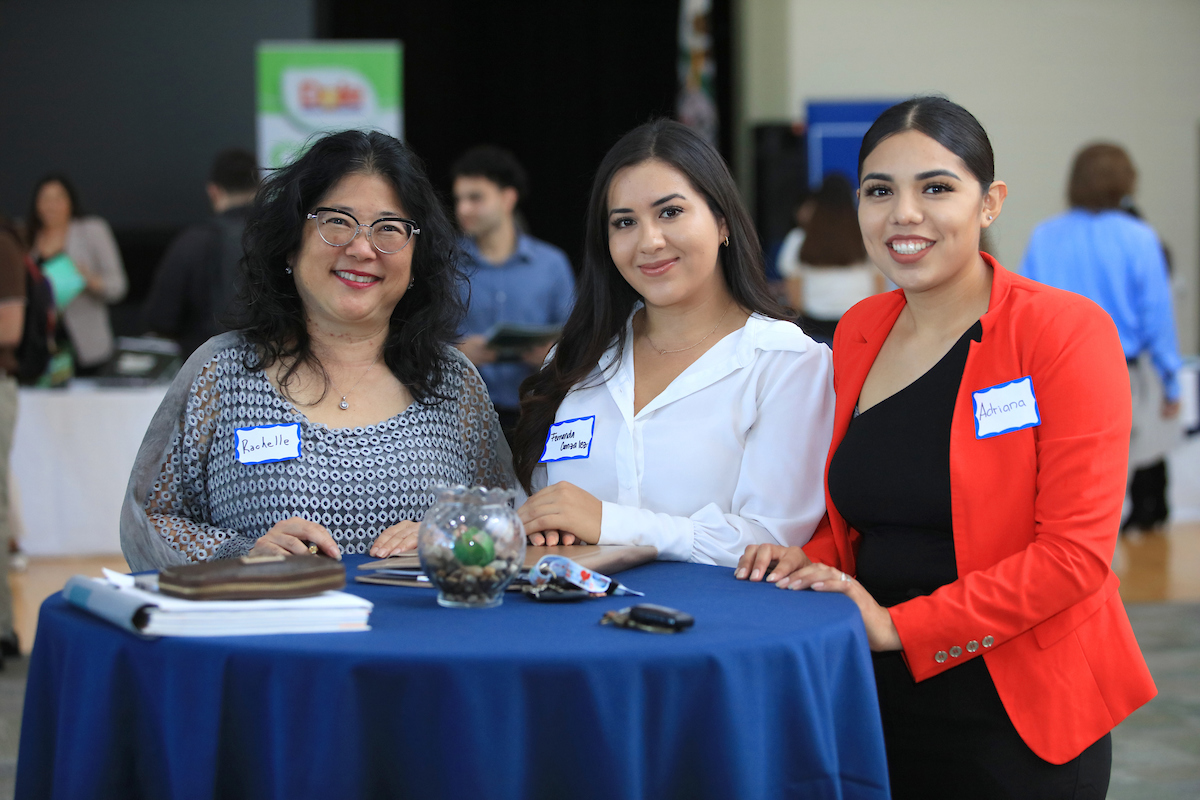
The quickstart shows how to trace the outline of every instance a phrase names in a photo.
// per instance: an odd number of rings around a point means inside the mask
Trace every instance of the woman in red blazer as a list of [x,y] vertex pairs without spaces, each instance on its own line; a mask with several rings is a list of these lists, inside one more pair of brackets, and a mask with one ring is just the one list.
[[860,152],[860,222],[869,255],[899,290],[862,301],[842,318],[834,338],[836,405],[834,435],[826,470],[828,520],[803,549],[761,545],[746,550],[735,576],[785,588],[843,592],[860,606],[874,659],[894,796],[1104,797],[1111,771],[1111,728],[1157,693],[1126,616],[1110,566],[1119,529],[1131,419],[1128,373],[1114,323],[1087,299],[1013,275],[978,249],[980,232],[998,217],[1008,189],[994,178],[991,146],[974,116],[943,98],[915,98],[886,111],[867,133]]

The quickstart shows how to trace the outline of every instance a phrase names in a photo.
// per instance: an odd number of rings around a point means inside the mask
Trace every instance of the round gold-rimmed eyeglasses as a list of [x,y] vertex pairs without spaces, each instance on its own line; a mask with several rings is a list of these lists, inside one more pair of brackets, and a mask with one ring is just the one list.
[[397,217],[386,217],[378,219],[369,225],[360,222],[350,213],[331,208],[322,207],[307,215],[307,219],[316,220],[318,232],[323,241],[332,246],[341,247],[349,245],[364,227],[367,231],[367,238],[378,251],[384,254],[393,254],[405,248],[413,236],[421,232],[414,220]]

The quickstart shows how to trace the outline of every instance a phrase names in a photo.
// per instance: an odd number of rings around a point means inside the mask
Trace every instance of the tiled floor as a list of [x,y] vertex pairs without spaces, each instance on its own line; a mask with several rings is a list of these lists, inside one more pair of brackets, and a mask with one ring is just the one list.
[[37,614],[41,603],[52,594],[60,590],[71,576],[77,574],[99,577],[104,567],[123,572],[129,572],[126,563],[120,553],[115,555],[68,558],[32,558],[26,571],[10,573],[14,605],[14,624],[24,652],[31,652],[36,630]]

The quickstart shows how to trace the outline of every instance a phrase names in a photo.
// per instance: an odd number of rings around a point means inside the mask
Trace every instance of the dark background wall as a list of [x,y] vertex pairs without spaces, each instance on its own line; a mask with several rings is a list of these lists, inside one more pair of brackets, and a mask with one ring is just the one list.
[[[135,332],[134,311],[168,242],[184,226],[204,219],[209,213],[203,187],[212,157],[224,147],[255,145],[255,46],[262,39],[399,39],[403,41],[406,140],[425,159],[432,181],[449,196],[451,162],[467,147],[489,141],[512,148],[530,171],[532,191],[523,208],[532,232],[562,247],[578,261],[588,188],[599,159],[623,132],[654,116],[672,114],[676,95],[678,0],[612,0],[603,4],[537,0],[503,4],[460,0],[208,0],[190,3],[143,0],[103,3],[82,0],[0,1],[0,213],[17,219],[26,215],[33,183],[48,171],[64,171],[76,181],[86,211],[106,217],[115,230],[131,282],[130,298],[113,313],[118,333]],[[731,150],[730,0],[715,0],[713,15],[723,153]]]
[[[624,132],[653,117],[673,115],[677,90],[678,0],[609,0],[603,3],[577,3],[560,0],[524,0],[520,3],[485,3],[469,0],[316,0],[317,36],[334,39],[398,39],[404,42],[405,139],[425,161],[434,184],[449,194],[449,172],[455,158],[472,145],[491,142],[511,149],[529,172],[531,190],[521,205],[532,233],[563,248],[578,267],[587,199],[594,170],[606,151]],[[723,153],[730,153],[732,126],[729,87],[730,1],[716,0],[713,10]]]
[[223,147],[242,146],[253,150],[255,142],[255,46],[259,39],[309,38],[314,34],[312,0],[207,0],[203,2],[47,0],[0,0],[0,211],[11,216],[25,216],[33,183],[48,170],[64,170],[78,185],[85,206],[119,229],[180,226],[208,213],[203,186],[212,157]]

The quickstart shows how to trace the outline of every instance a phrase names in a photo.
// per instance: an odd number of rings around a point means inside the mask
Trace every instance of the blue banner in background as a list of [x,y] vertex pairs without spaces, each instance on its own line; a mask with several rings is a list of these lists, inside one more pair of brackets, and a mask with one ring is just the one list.
[[807,131],[809,186],[814,191],[820,188],[825,176],[833,172],[840,172],[848,178],[852,186],[858,186],[857,165],[858,153],[864,135],[879,115],[898,101],[894,100],[860,101],[821,101],[807,103]]

